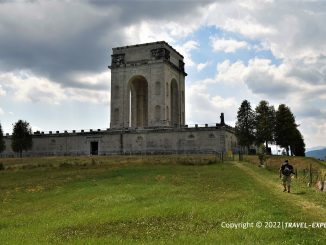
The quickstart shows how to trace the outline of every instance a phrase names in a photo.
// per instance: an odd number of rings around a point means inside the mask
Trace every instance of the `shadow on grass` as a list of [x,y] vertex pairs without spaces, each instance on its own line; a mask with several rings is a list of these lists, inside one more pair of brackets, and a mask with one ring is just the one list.
[[215,220],[213,221],[201,220],[190,215],[182,214],[184,215],[177,215],[162,217],[149,217],[139,218],[132,220],[127,220],[111,221],[103,223],[97,223],[65,227],[56,231],[53,238],[56,240],[67,240],[91,237],[118,236],[119,237],[135,240],[150,240],[169,239],[184,234],[200,234],[202,235],[211,231],[211,230],[218,229],[220,222]]
[[292,194],[299,195],[303,195],[307,193],[304,191],[300,191]]
[[2,229],[6,229],[10,226],[8,224],[4,224],[0,223],[0,230]]

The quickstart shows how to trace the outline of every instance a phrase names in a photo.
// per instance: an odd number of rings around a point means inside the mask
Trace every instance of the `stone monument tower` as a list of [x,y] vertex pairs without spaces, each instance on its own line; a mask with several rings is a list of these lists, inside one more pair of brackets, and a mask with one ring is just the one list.
[[[185,76],[183,56],[165,42],[157,42],[113,48],[111,71],[111,129],[84,130],[68,132],[51,131],[47,133],[41,132],[33,132],[33,148],[29,151],[24,153],[24,156],[83,155],[139,154],[174,154],[179,153],[183,154],[192,153],[200,154],[225,153],[231,151],[235,152],[238,150],[237,139],[233,128],[227,125],[224,120],[224,113],[221,114],[221,122],[211,125],[189,127],[185,125]],[[6,147],[5,151],[0,153],[0,157],[13,157],[16,153],[11,149],[12,136],[7,134],[4,138]]]
[[185,78],[186,74],[184,68],[183,56],[179,53],[165,41],[156,42],[122,47],[113,48],[112,60],[110,68],[111,70],[111,118],[110,127],[116,129],[127,128],[166,127],[177,127],[184,126],[185,122]]

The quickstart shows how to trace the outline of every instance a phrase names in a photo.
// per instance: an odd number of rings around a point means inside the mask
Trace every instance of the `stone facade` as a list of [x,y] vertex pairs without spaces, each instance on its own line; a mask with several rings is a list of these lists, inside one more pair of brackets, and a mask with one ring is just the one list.
[[[110,67],[111,71],[111,120],[109,129],[103,130],[80,131],[47,133],[37,132],[33,134],[33,149],[22,154],[26,156],[78,155],[140,154],[205,153],[237,151],[237,141],[233,128],[225,124],[223,112],[221,116],[221,122],[213,126],[195,127],[190,128],[185,123],[185,76],[183,56],[165,42],[157,42],[145,44],[114,48]],[[11,149],[11,135],[5,136],[6,149],[0,156],[9,157],[17,155]]]
[[183,56],[165,42],[150,43],[123,47],[113,48],[112,60],[110,68],[111,70],[111,120],[110,127],[115,129],[128,128],[167,127],[181,127],[185,125],[185,76]]
[[[218,124],[214,127],[172,128],[142,129],[114,130],[114,129],[101,130],[89,132],[84,132],[64,133],[66,132],[47,134],[33,134],[33,148],[31,151],[23,152],[23,156],[41,156],[64,155],[100,155],[123,154],[177,154],[190,153],[194,154],[202,153],[225,152],[231,150],[236,151],[237,140],[233,132],[233,128],[223,125]],[[17,155],[10,148],[11,136],[5,136],[6,150],[0,155],[4,157],[9,157]]]

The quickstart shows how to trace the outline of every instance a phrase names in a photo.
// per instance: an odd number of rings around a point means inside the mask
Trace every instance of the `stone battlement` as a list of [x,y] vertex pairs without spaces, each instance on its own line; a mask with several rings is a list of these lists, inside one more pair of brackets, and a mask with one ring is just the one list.
[[179,52],[166,42],[164,41],[156,41],[158,42],[153,42],[140,44],[124,46],[120,46],[120,47],[113,48],[114,52],[116,50],[122,50],[132,48],[130,49],[135,48],[146,46],[159,45],[163,45],[168,47],[175,52],[182,58],[184,58],[185,57],[181,54]]
[[[215,126],[206,124],[204,126],[196,124],[190,126],[186,125],[180,128],[164,127],[159,127],[137,128],[133,128],[113,129],[109,128],[105,129],[87,129],[75,130],[53,131],[36,131],[33,133],[33,137],[43,137],[56,136],[79,135],[87,135],[106,134],[110,134],[133,133],[137,132],[141,133],[162,132],[167,132],[167,131],[171,132],[198,131],[208,131],[214,129],[219,129],[223,128],[229,132],[234,133],[234,128],[228,125],[222,125],[216,122]],[[3,138],[11,138],[11,135],[7,133]]]
[[[61,133],[48,134],[42,133],[33,134],[33,148],[29,151],[23,153],[23,156],[39,156],[82,155],[101,155],[124,154],[166,154],[170,153],[177,154],[191,153],[192,154],[233,151],[237,151],[237,140],[234,134],[234,130],[231,126],[217,124],[214,126],[200,127],[164,128],[160,127],[156,128],[146,128],[138,129],[132,128],[128,129],[87,131],[74,133],[66,131]],[[6,150],[0,154],[1,157],[11,157],[16,155],[11,148],[11,136],[4,137],[6,146]]]

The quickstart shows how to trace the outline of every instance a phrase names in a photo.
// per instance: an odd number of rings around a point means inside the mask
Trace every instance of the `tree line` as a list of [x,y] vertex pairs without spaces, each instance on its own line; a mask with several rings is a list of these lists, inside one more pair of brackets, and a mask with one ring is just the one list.
[[244,100],[238,110],[235,130],[238,140],[239,145],[249,151],[250,147],[254,145],[259,146],[264,145],[266,150],[269,149],[268,144],[275,144],[285,149],[287,155],[305,156],[305,145],[303,137],[298,128],[300,126],[295,122],[295,118],[289,107],[284,104],[279,105],[277,110],[266,101],[262,100],[254,110],[252,109],[249,101]]
[[[21,120],[20,120],[14,124],[11,142],[11,146],[13,151],[19,154],[20,157],[22,157],[22,151],[26,151],[31,149],[33,144],[32,137],[32,130],[28,122]],[[0,153],[4,151],[6,146],[4,140],[3,132],[1,124],[0,125]]]

